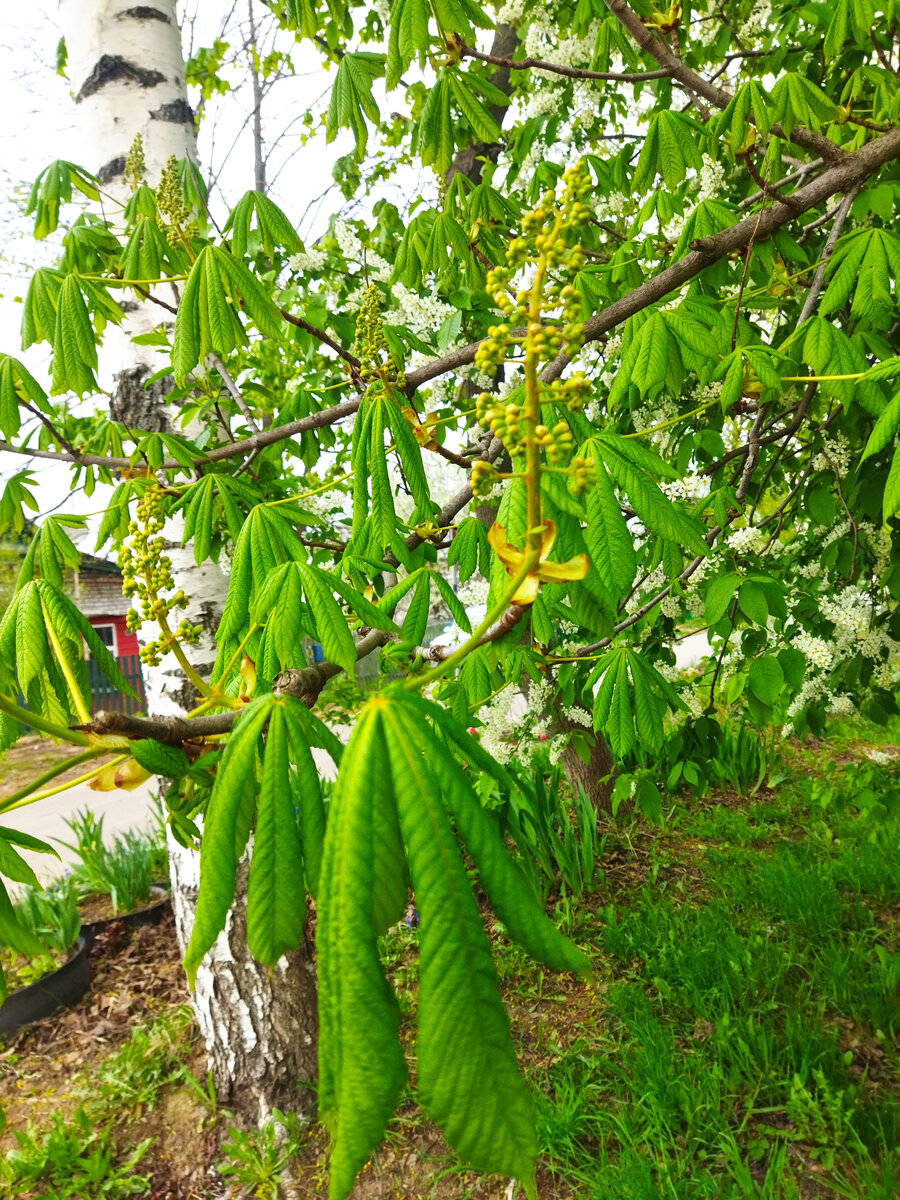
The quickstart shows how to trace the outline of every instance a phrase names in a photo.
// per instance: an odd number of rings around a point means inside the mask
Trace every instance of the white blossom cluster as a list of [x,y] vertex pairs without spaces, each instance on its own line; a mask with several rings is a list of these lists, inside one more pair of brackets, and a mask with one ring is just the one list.
[[764,531],[755,525],[735,530],[726,539],[728,545],[736,554],[761,554],[768,540]]
[[361,243],[358,237],[346,222],[339,218],[333,224],[333,233],[341,252],[346,259],[355,259],[359,257],[361,250]]
[[677,618],[681,615],[682,609],[682,603],[678,598],[670,594],[663,598],[660,603],[660,611],[664,616],[672,618]]
[[900,680],[900,661],[888,659],[876,666],[872,675],[872,684],[891,690]]
[[[592,209],[596,218],[600,220],[608,220],[616,218],[622,214],[628,202],[628,198],[620,192],[613,192],[608,195],[598,195],[588,199],[588,204]],[[609,341],[617,340],[621,346],[621,337],[616,338]]]
[[400,283],[394,283],[392,290],[393,297],[398,301],[399,309],[386,312],[383,319],[385,324],[401,324],[407,327],[413,332],[420,335],[437,329],[446,317],[456,311],[436,295],[420,296]]
[[723,388],[723,381],[711,381],[705,384],[698,384],[693,390],[690,396],[690,401],[691,407],[698,407],[702,405],[711,404],[718,400]]
[[506,24],[515,27],[520,23],[524,15],[525,9],[525,5],[524,0],[508,0],[498,9],[497,16],[497,24]]
[[853,454],[847,438],[841,433],[837,434],[827,439],[824,448],[813,457],[811,465],[814,470],[834,470],[841,479],[847,474],[852,463]]
[[801,632],[791,643],[793,647],[800,651],[811,665],[819,669],[826,670],[831,667],[834,657],[833,651],[823,639],[816,637],[805,632]]
[[852,715],[856,711],[856,707],[851,697],[845,693],[838,693],[832,695],[828,706],[828,710],[832,715],[844,717]]
[[530,98],[526,114],[528,118],[536,118],[557,111],[560,107],[562,100],[562,90],[564,86],[553,79],[549,86],[536,90]]
[[820,610],[827,620],[832,621],[839,630],[846,630],[857,636],[866,633],[870,625],[871,613],[870,608],[856,588],[847,588],[833,597],[824,596],[819,600]]
[[679,480],[663,483],[660,488],[669,498],[694,502],[706,497],[709,493],[709,480],[702,475],[692,474]]
[[815,560],[808,563],[796,566],[795,573],[802,578],[807,580],[815,578],[822,573],[822,567],[820,561]]
[[747,19],[738,31],[738,38],[741,42],[748,43],[768,32],[772,22],[772,17],[770,0],[758,0]]
[[890,563],[892,551],[892,535],[890,526],[886,524],[876,527],[869,522],[864,521],[859,524],[858,530],[860,534],[866,537],[870,550],[874,556],[874,562],[872,568],[873,577],[882,579]]
[[702,156],[702,165],[698,175],[699,187],[697,195],[697,203],[713,197],[721,191],[725,182],[726,174],[724,164],[712,158],[705,152]]
[[656,401],[655,406],[646,405],[634,410],[633,419],[636,431],[643,432],[670,421],[678,415],[678,409],[672,397],[662,396]]
[[327,256],[324,250],[314,247],[309,251],[296,253],[288,257],[287,262],[291,270],[296,271],[310,270],[314,271],[322,269],[326,261]]

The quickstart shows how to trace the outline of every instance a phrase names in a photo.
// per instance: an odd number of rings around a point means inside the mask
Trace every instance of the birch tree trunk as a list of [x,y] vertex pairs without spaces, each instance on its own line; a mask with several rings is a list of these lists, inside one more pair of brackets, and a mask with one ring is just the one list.
[[[123,176],[127,156],[137,134],[141,134],[149,184],[155,185],[169,156],[196,157],[194,122],[187,98],[181,38],[174,0],[136,6],[125,0],[60,0],[60,20],[68,51],[68,71],[80,117],[80,162],[99,176],[106,192],[124,203],[129,193]],[[198,972],[192,1002],[206,1045],[219,1101],[254,1123],[267,1119],[273,1106],[294,1110],[308,1105],[311,1095],[297,1092],[316,1075],[316,990],[311,948],[307,945],[283,959],[273,973],[255,963],[247,951],[244,914],[247,865],[239,868],[237,901],[224,930]],[[167,311],[147,301],[125,301],[126,319],[120,329],[108,327],[100,368],[111,384],[111,415],[133,429],[149,431],[169,428],[174,413],[166,404],[172,380],[143,385],[155,369],[149,349],[135,345],[130,339],[159,325]],[[184,649],[201,676],[208,677],[215,657],[214,635],[227,591],[227,576],[215,565],[196,566],[189,548],[182,549],[180,531],[172,522],[165,532],[174,582],[191,599],[184,617],[204,630],[198,645]],[[192,929],[199,876],[199,856],[170,841],[170,871],[178,937],[183,952]],[[194,691],[169,656],[157,668],[144,668],[148,706],[152,715],[183,714],[195,705]]]

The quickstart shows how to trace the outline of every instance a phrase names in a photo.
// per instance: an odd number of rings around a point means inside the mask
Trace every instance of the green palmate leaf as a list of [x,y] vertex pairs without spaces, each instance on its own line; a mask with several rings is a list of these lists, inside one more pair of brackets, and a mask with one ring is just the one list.
[[[549,967],[584,974],[590,971],[590,963],[586,956],[564,937],[546,915],[505,848],[495,826],[487,816],[458,762],[448,754],[422,719],[426,715],[431,717],[442,731],[466,737],[467,744],[458,748],[471,762],[473,739],[448,719],[445,713],[434,705],[412,698],[403,704],[405,709],[412,709],[416,740],[424,746],[426,759],[446,799],[458,832],[477,868],[480,882],[489,898],[492,908],[512,938],[533,958]],[[499,779],[512,789],[513,782],[500,767]],[[498,764],[490,760],[491,774],[497,776]]]
[[34,182],[25,211],[26,216],[35,213],[34,236],[40,241],[58,228],[60,204],[71,202],[74,187],[86,197],[93,200],[97,199],[96,179],[82,168],[63,160],[56,160],[43,170]]
[[279,339],[283,328],[281,315],[263,286],[241,261],[223,249],[209,245],[200,251],[191,269],[175,320],[172,363],[176,378],[180,383],[210,352],[224,357],[246,342],[246,335],[237,313],[242,310],[265,336]]
[[[462,72],[455,68],[447,68],[451,91],[456,107],[460,110],[464,122],[476,139],[488,143],[496,141],[500,135],[500,127],[476,93],[479,88],[483,90],[487,82],[467,72]],[[493,89],[503,105],[509,102],[507,97]],[[496,96],[492,93],[491,100],[496,103]]]
[[900,392],[899,391],[884,410],[878,419],[866,444],[863,455],[863,461],[890,445],[900,428]]
[[900,510],[900,445],[895,450],[885,487],[883,499],[883,519],[886,521]]
[[672,190],[684,180],[688,168],[699,169],[702,165],[702,147],[707,137],[702,128],[683,114],[670,110],[663,110],[652,117],[636,168],[633,185],[637,192],[643,192],[657,175],[661,175],[666,186]]
[[[289,741],[288,722],[281,704],[276,703],[272,709],[267,730],[247,895],[247,944],[257,960],[272,968],[282,955],[296,949],[302,939],[306,913],[302,855],[289,765],[288,746]],[[295,742],[303,735],[295,724],[290,734],[290,741]]]
[[252,509],[242,527],[235,545],[229,587],[217,636],[220,643],[239,636],[247,626],[252,603],[260,594],[275,568],[286,562],[303,559],[304,551],[290,523],[281,516],[278,510],[259,505]]
[[384,405],[380,399],[372,403],[372,413],[369,425],[370,441],[368,447],[368,464],[370,473],[373,530],[381,548],[390,548],[394,539],[396,520],[392,488],[389,477],[384,439],[387,417]]
[[32,277],[25,297],[21,330],[21,344],[23,350],[40,341],[53,342],[56,325],[56,312],[63,276],[60,272],[47,268],[39,268]]
[[637,449],[632,441],[623,447],[623,439],[604,434],[596,442],[603,460],[615,482],[623,489],[642,522],[653,532],[691,550],[696,554],[703,555],[708,554],[708,547],[702,535],[702,527],[665,496],[649,473],[642,456],[648,453],[644,448]]
[[276,245],[288,252],[300,251],[302,247],[298,234],[283,211],[263,193],[254,190],[246,193],[231,211],[223,231],[231,234],[231,245],[235,255],[242,257],[247,253],[252,223],[255,215],[256,229],[263,249],[270,260],[274,260]]
[[255,805],[256,769],[261,734],[275,702],[271,696],[264,696],[252,702],[235,722],[216,776],[206,812],[200,857],[200,882],[195,919],[190,940],[185,952],[184,965],[191,987],[203,958],[222,930],[235,893],[235,871],[248,839]]
[[788,72],[770,89],[772,123],[779,123],[788,136],[798,124],[818,130],[824,122],[833,121],[837,115],[837,107],[827,95],[804,75]]
[[725,128],[729,130],[730,149],[732,154],[743,152],[750,124],[754,125],[763,141],[768,138],[770,126],[767,95],[759,83],[751,79],[739,89],[724,111],[710,123],[718,136]]
[[489,549],[486,537],[486,529],[483,523],[475,517],[466,517],[456,528],[448,553],[448,566],[458,565],[460,582],[464,585],[474,573],[478,565],[479,557],[482,564],[482,574],[486,571],[489,560]]
[[79,281],[75,275],[67,275],[62,282],[57,299],[56,318],[53,336],[53,371],[51,394],[56,395],[71,390],[80,395],[96,389],[95,371],[97,364],[96,339]]
[[[411,426],[401,411],[400,407],[391,395],[385,395],[383,399],[384,410],[391,429],[404,474],[417,507],[423,516],[430,515],[432,508],[430,492],[422,461],[422,453]],[[373,449],[373,454],[379,452],[376,445]]]
[[393,780],[381,720],[383,701],[375,700],[364,708],[345,749],[330,809],[323,856],[317,929],[319,985],[319,1096],[320,1116],[333,1132],[329,1200],[341,1200],[350,1193],[356,1175],[380,1141],[408,1075],[398,1038],[398,1008],[378,960],[376,938],[401,916],[407,900],[405,861],[397,816]]
[[625,594],[632,584],[636,568],[636,555],[633,538],[629,531],[598,447],[594,445],[590,449],[596,467],[597,483],[587,494],[587,519],[585,537],[590,558],[606,590],[615,597]]
[[[282,700],[282,709],[287,726],[296,778],[294,796],[299,827],[305,877],[308,890],[313,899],[317,899],[323,852],[326,824],[321,778],[310,748],[310,734],[314,736],[320,725],[300,702],[285,696]],[[335,762],[340,762],[342,747],[329,744],[328,748]],[[317,737],[316,744],[320,744],[322,739]]]
[[340,577],[323,571],[318,568],[311,569],[320,573],[330,588],[338,594],[366,626],[390,633],[399,633],[399,628],[384,612]]
[[493,22],[484,9],[474,0],[431,0],[431,6],[440,30],[465,35],[471,33],[471,26],[488,29],[493,28]]
[[46,394],[43,389],[19,361],[7,355],[0,355],[0,428],[6,438],[11,439],[18,433],[21,425],[20,405],[28,403],[36,406],[45,412],[49,411]]
[[[414,723],[404,720],[399,706],[389,706],[385,714],[385,729],[402,830],[408,853],[420,919],[419,994],[417,1052],[419,1093],[425,1107],[451,1144],[477,1169],[497,1170],[516,1177],[534,1196],[533,1166],[537,1148],[530,1107],[519,1073],[487,939],[434,777],[425,760],[421,737]],[[439,755],[441,747],[432,741],[429,748]]]
[[326,577],[321,573],[311,569],[304,564],[297,563],[296,567],[302,578],[304,592],[315,622],[316,632],[326,657],[341,666],[352,677],[356,663],[356,651],[354,639],[343,613],[326,581]]
[[151,739],[131,741],[130,751],[140,765],[154,774],[173,780],[181,778],[190,769],[190,761],[186,753],[179,747],[166,746]]
[[455,623],[466,633],[472,633],[472,628],[466,610],[446,579],[437,572],[432,572],[432,579],[438,592],[446,604]]
[[340,61],[326,117],[326,140],[331,143],[340,128],[349,128],[354,133],[357,155],[362,156],[365,151],[368,135],[367,117],[375,124],[379,119],[378,107],[372,95],[373,82],[383,73],[386,56],[366,51],[359,51],[344,54]]
[[35,957],[44,953],[44,948],[35,936],[21,924],[13,908],[4,884],[0,880],[0,945],[6,946],[27,957]]
[[448,73],[449,68],[442,68],[427,96],[420,115],[418,127],[418,146],[423,165],[434,165],[436,171],[442,175],[449,167],[455,151],[455,141],[451,108],[452,85]]
[[423,571],[416,578],[413,594],[402,622],[401,634],[404,641],[419,645],[424,637],[428,619],[430,603],[430,586],[433,576],[431,572]]
[[0,833],[0,874],[11,880],[36,888],[40,888],[40,884],[32,867],[21,856],[5,838]]
[[430,13],[428,0],[395,0],[391,14],[391,20],[385,86],[389,91],[396,86],[403,71],[407,68],[414,57],[418,55],[420,67],[424,67],[428,44],[428,25]]

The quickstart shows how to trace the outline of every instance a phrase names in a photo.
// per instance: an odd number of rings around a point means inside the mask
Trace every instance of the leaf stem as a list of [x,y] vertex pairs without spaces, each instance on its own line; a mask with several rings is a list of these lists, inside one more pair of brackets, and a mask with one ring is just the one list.
[[9,796],[0,800],[0,812],[20,806],[18,802],[29,796],[35,789],[59,775],[90,759],[109,754],[109,750],[102,748],[92,748],[58,763],[25,786]]
[[0,695],[0,711],[22,723],[58,739],[66,741],[76,745],[86,746],[90,745],[90,740],[86,735],[56,724],[20,706],[6,696]]
[[69,663],[66,658],[42,598],[41,607],[45,626],[52,649],[70,691],[75,709],[81,723],[86,724],[91,721],[91,713],[87,706],[80,688]]

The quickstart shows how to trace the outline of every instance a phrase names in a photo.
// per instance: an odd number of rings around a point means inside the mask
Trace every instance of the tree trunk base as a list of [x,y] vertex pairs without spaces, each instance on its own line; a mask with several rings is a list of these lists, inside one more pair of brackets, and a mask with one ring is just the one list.
[[[282,958],[272,971],[251,959],[246,942],[245,895],[249,867],[246,855],[238,867],[236,901],[223,931],[197,971],[192,1006],[206,1046],[218,1104],[233,1111],[249,1125],[256,1126],[270,1119],[273,1108],[311,1115],[314,1108],[314,1086],[317,1076],[317,1023],[316,982],[312,945],[306,939],[298,950]],[[182,953],[190,937],[196,902],[199,854],[170,844],[172,891],[177,933]]]

